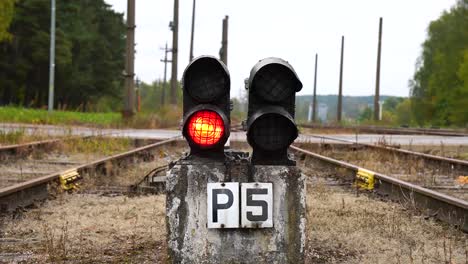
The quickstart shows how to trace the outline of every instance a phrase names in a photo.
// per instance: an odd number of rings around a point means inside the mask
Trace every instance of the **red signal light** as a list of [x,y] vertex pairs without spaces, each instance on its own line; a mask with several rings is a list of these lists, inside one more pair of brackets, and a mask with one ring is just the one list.
[[214,111],[208,110],[201,110],[193,114],[188,121],[187,130],[189,136],[192,141],[201,147],[210,147],[216,145],[220,141],[223,136],[225,132],[225,126],[222,118],[219,114]]

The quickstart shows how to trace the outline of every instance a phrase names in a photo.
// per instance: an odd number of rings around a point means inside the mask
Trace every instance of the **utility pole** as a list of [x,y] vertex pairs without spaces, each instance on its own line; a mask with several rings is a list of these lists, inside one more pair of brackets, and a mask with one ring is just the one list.
[[178,23],[179,9],[179,0],[174,0],[174,12],[173,16],[172,27],[171,28],[173,32],[172,51],[172,66],[171,79],[170,102],[173,106],[177,104],[177,78],[178,56],[178,29],[179,21]]
[[55,41],[56,13],[56,2],[55,0],[51,0],[51,20],[50,41],[50,57],[49,78],[49,88],[48,107],[48,111],[50,114],[53,110],[54,106],[53,107],[54,99],[54,91],[55,69]]
[[380,74],[381,54],[381,49],[382,31],[382,27],[383,21],[382,17],[380,17],[379,26],[378,48],[377,60],[376,79],[376,84],[374,100],[374,120],[376,121],[380,121],[379,117],[380,109],[379,101],[380,91]]
[[342,118],[342,96],[343,70],[344,51],[344,36],[342,36],[341,49],[340,71],[339,86],[338,102],[337,111],[337,121],[340,122],[341,122]]
[[227,16],[225,16],[224,20],[223,18],[222,33],[222,46],[220,52],[220,58],[227,67],[228,61],[228,21],[229,17]]
[[140,91],[141,86],[141,82],[139,78],[137,76],[136,81],[136,87],[135,92],[136,94],[137,112],[140,112],[141,110],[141,89]]
[[194,37],[195,20],[195,16],[196,0],[193,0],[192,20],[191,36],[190,49],[189,61],[191,62],[192,61],[194,56],[193,55]]
[[165,103],[165,92],[167,84],[167,63],[171,63],[172,61],[167,59],[168,53],[171,51],[168,48],[167,41],[165,47],[163,50],[165,51],[165,55],[164,59],[159,60],[162,62],[164,62],[164,81],[162,86],[161,101],[161,105],[162,107]]
[[316,94],[317,76],[317,68],[318,58],[318,54],[316,54],[315,59],[315,67],[314,80],[314,84],[313,101],[312,118],[312,120],[315,124],[316,120],[316,113],[317,105]]
[[135,0],[127,0],[128,5],[127,8],[127,28],[126,51],[126,58],[125,81],[125,107],[122,115],[126,118],[133,116],[135,108],[135,96],[134,69],[135,47]]

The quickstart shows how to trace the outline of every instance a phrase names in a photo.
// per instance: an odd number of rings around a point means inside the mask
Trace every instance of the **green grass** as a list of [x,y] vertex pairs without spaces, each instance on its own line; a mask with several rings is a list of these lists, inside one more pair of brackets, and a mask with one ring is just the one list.
[[89,113],[65,111],[54,111],[49,114],[47,110],[13,107],[7,106],[9,107],[0,107],[0,122],[24,123],[37,124],[55,124],[78,125],[84,124],[108,126],[121,122],[121,117],[119,113]]
[[151,113],[138,113],[130,120],[124,120],[119,112],[83,112],[61,111],[54,111],[49,114],[47,110],[6,106],[0,108],[0,123],[17,123],[40,124],[63,125],[78,125],[98,127],[115,127],[119,128],[123,127],[144,128],[176,128],[182,115],[180,107],[165,106],[165,107],[158,109]]

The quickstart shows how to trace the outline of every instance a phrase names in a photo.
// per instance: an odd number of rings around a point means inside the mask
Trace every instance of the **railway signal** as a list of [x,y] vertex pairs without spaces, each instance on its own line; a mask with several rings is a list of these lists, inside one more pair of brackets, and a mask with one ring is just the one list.
[[[304,263],[304,245],[306,214],[305,178],[294,162],[288,159],[287,149],[297,136],[298,131],[294,121],[295,93],[301,89],[302,85],[292,67],[284,60],[271,58],[260,61],[251,72],[249,94],[248,140],[253,149],[253,158],[246,152],[231,150],[225,152],[224,145],[228,138],[230,126],[230,83],[229,74],[224,63],[213,57],[198,57],[190,63],[183,75],[183,134],[191,148],[191,154],[173,164],[166,178],[166,196],[168,263],[256,263],[260,262],[277,263]],[[255,243],[255,241],[269,241],[272,243]],[[287,248],[283,245],[294,245]],[[207,247],[211,251],[206,254]]]
[[302,84],[293,68],[288,62],[278,58],[266,58],[258,62],[252,69],[247,83],[247,87],[249,91],[249,98],[247,128],[247,137],[248,143],[253,147],[252,163],[258,165],[293,165],[294,161],[289,160],[287,152],[288,148],[298,136],[298,130],[294,121],[295,111],[295,93],[302,89]]
[[216,157],[223,157],[224,146],[230,134],[230,78],[229,73],[224,63],[212,56],[202,56],[195,59],[189,64],[184,73],[183,80],[183,135],[187,140],[190,146],[192,155]]

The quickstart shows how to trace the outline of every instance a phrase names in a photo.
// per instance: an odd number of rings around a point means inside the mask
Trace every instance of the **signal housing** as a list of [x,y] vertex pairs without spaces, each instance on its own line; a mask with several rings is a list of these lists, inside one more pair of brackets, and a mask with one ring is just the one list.
[[[224,152],[224,146],[230,134],[230,78],[229,73],[224,63],[212,56],[201,56],[193,60],[187,67],[184,72],[183,79],[183,121],[182,134],[187,140],[191,149],[191,154],[201,156],[211,156],[215,157]],[[218,115],[213,115],[205,114],[203,119],[198,119],[198,123],[189,124],[190,121],[194,122],[192,117],[203,112],[213,112]],[[197,133],[198,138],[200,136],[202,142],[209,142],[214,144],[204,144],[192,137]],[[219,139],[210,141],[210,137],[219,138]],[[219,125],[224,126],[219,130]],[[193,129],[189,132],[189,126]],[[218,121],[220,117],[222,122]]]
[[293,68],[288,62],[278,58],[267,58],[259,61],[252,69],[247,85],[249,92],[249,101],[247,125],[247,137],[248,143],[253,147],[252,163],[259,165],[295,165],[294,161],[289,160],[287,153],[287,149],[298,136],[298,130],[294,121],[295,111],[295,93],[302,89],[302,84]]

